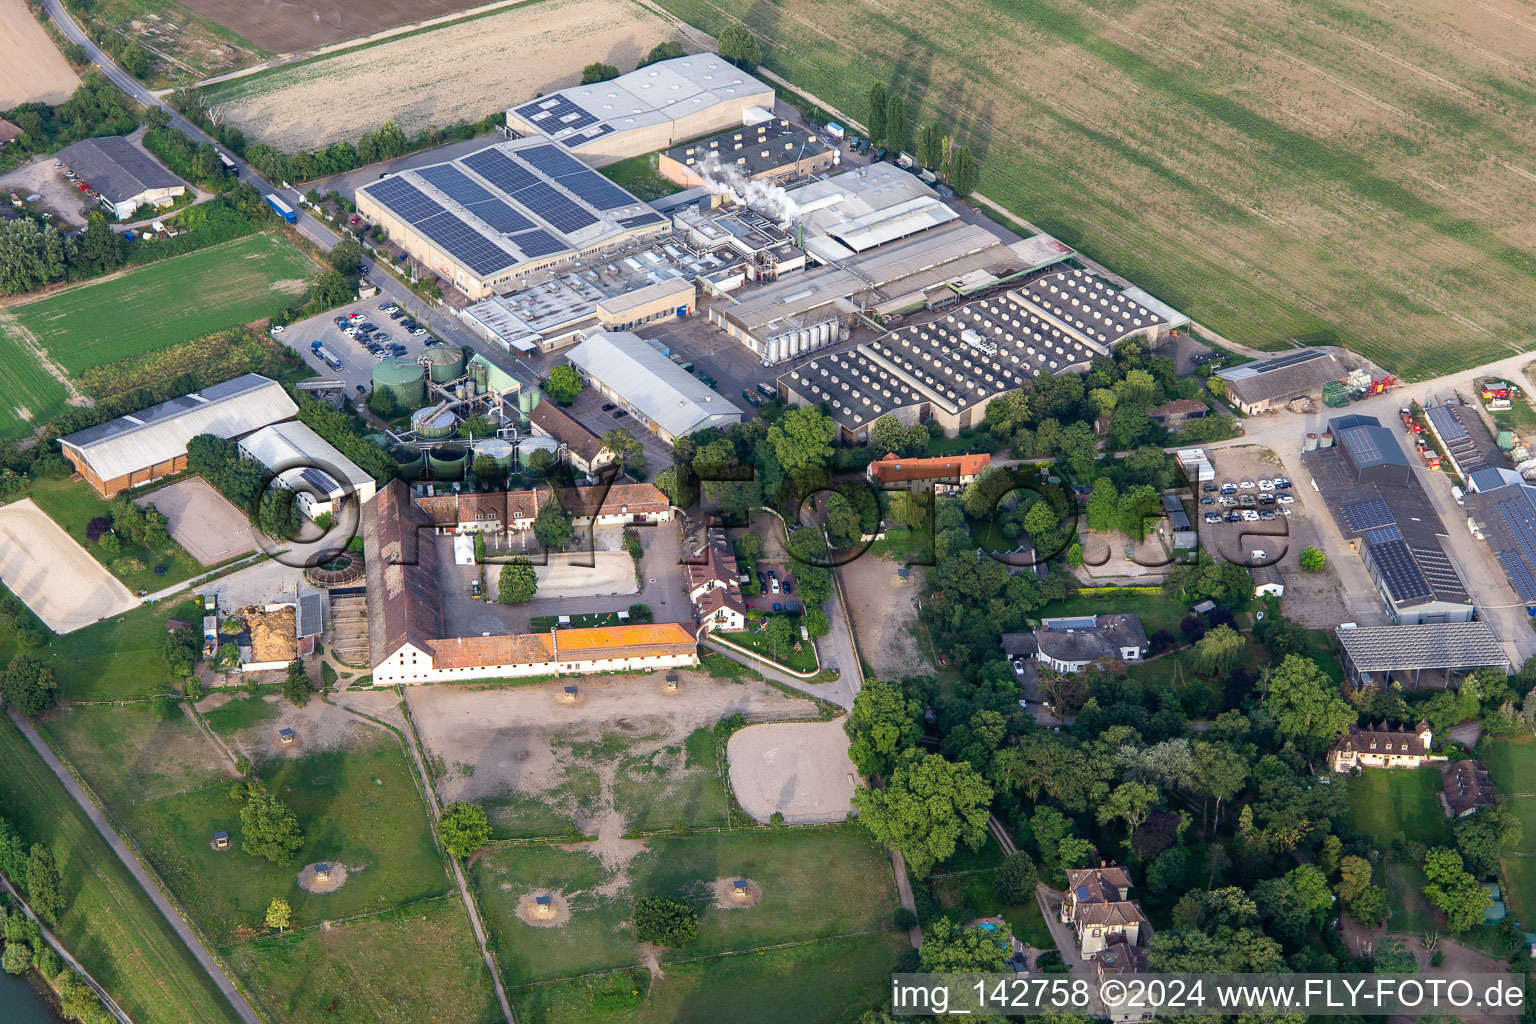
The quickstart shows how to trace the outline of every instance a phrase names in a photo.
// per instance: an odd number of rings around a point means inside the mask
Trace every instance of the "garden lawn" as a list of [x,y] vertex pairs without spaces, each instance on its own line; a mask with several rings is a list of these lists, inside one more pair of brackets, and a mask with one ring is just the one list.
[[[766,659],[789,668],[793,671],[803,673],[816,671],[818,664],[811,641],[800,641],[801,651],[793,651],[793,645],[788,649],[776,647],[768,642],[764,633],[747,631],[721,631],[718,635],[729,642],[753,652]],[[792,621],[798,626],[799,617],[792,617]]]
[[1352,828],[1371,837],[1379,849],[1386,850],[1400,832],[1406,840],[1423,842],[1429,845],[1451,845],[1451,834],[1440,802],[1441,774],[1436,766],[1425,766],[1415,770],[1393,769],[1365,769],[1360,777],[1350,779],[1349,794]]
[[64,699],[74,701],[125,700],[178,692],[179,679],[171,674],[164,658],[165,620],[172,617],[200,623],[201,603],[196,599],[178,604],[167,602],[152,606],[141,606],[113,619],[51,639],[49,649],[58,656],[51,661]]
[[316,264],[278,234],[258,234],[138,268],[99,282],[83,285],[13,308],[15,318],[64,369],[72,373],[274,315],[297,303],[319,272]]
[[[1536,737],[1530,736],[1488,738],[1478,747],[1478,757],[1487,769],[1500,796],[1512,796],[1517,794],[1536,793]],[[1536,845],[1536,836],[1531,836],[1532,842]]]
[[[380,732],[379,738],[353,747],[264,762],[257,770],[270,789],[296,813],[305,842],[291,862],[280,866],[248,855],[241,849],[241,803],[230,797],[235,784],[223,781],[152,802],[114,808],[183,906],[218,943],[226,943],[258,925],[270,900],[278,896],[290,902],[296,927],[389,908],[444,894],[449,887],[410,768],[394,736]],[[342,888],[324,895],[305,892],[298,884],[298,872],[307,864],[323,861],[345,865],[350,873]],[[216,830],[231,833],[231,850],[214,851],[209,841]]]
[[881,1005],[888,995],[890,973],[906,944],[906,936],[889,933],[825,941],[751,955],[666,964],[665,977],[648,985],[643,970],[513,991],[510,995],[520,1019],[527,1024],[592,1024],[621,1020],[628,1024],[669,1024],[676,1021],[729,1021],[733,1024],[844,1024],[863,1008]]
[[397,1024],[490,1024],[502,1021],[487,969],[476,948],[462,903],[455,894],[383,915],[337,925],[325,931],[314,929],[237,944],[224,952],[233,970],[257,995],[266,1012],[287,1024],[329,1024],[336,1021],[388,1021]]
[[656,200],[682,191],[682,187],[658,173],[658,154],[647,154],[621,161],[601,169],[600,173],[643,201]]
[[[87,528],[91,519],[99,517],[110,518],[108,502],[81,479],[34,479],[27,493],[42,510],[95,558],[111,571],[132,591],[157,592],[207,570],[172,540],[168,550],[155,550],[143,544],[122,544],[119,557],[136,559],[143,567],[131,572],[112,568],[114,560],[88,539]],[[166,569],[165,574],[156,576],[154,571],[160,565]]]
[[1126,593],[1122,587],[1120,592],[1109,592],[1102,595],[1073,594],[1062,600],[1050,603],[1035,613],[1038,619],[1119,613],[1136,613],[1139,617],[1148,636],[1162,628],[1177,634],[1180,621],[1188,613],[1185,603],[1168,598],[1160,591],[1146,594]]
[[204,721],[215,732],[226,735],[253,728],[282,716],[280,707],[259,697],[237,695],[219,707],[211,708],[203,712]]
[[3,813],[27,840],[50,846],[60,867],[68,902],[56,934],[138,1024],[175,1024],[240,1021],[212,981],[60,783],[9,720],[0,721],[0,791],[3,795]]
[[[648,840],[648,849],[629,863],[630,887],[617,896],[605,897],[595,891],[609,877],[593,853],[549,847],[527,847],[498,850],[478,858],[471,873],[508,984],[517,985],[636,965],[641,957],[631,934],[622,927],[632,914],[634,899],[650,895],[683,899],[700,911],[699,937],[669,960],[786,942],[891,928],[896,899],[887,857],[863,831],[850,827],[728,833]],[[571,905],[572,919],[560,928],[532,928],[515,917],[516,902],[526,893],[543,887],[563,891]],[[763,887],[763,900],[753,908],[724,910],[713,907],[712,882],[721,877],[747,877]]]

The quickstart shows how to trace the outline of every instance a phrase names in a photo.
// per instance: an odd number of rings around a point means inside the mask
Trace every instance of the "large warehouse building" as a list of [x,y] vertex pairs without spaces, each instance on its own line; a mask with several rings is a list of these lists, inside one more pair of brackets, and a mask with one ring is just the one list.
[[109,498],[122,492],[186,470],[186,445],[195,435],[210,434],[235,441],[268,425],[292,418],[298,408],[279,383],[256,374],[247,374],[188,395],[59,438],[63,454],[100,495]]
[[483,299],[531,273],[634,240],[669,234],[671,223],[637,198],[545,139],[536,137],[502,142],[444,163],[400,172],[360,187],[355,194],[360,213],[384,229],[409,255],[449,281],[471,299]]
[[186,192],[186,185],[165,167],[123,136],[85,139],[59,151],[55,158],[99,195],[99,204],[117,220],[128,220],[142,206],[165,207]]
[[238,448],[241,455],[259,462],[276,475],[276,482],[296,495],[296,505],[311,520],[327,514],[339,516],[345,506],[357,507],[371,499],[377,490],[375,480],[304,423],[295,420],[269,425],[239,441]]
[[608,397],[667,443],[707,427],[725,427],[741,421],[742,413],[720,395],[664,356],[654,344],[628,332],[595,331],[568,353],[569,360],[596,390]]
[[610,81],[567,88],[507,109],[507,125],[512,131],[545,136],[593,166],[602,166],[633,156],[664,150],[688,140],[746,123],[748,108],[772,109],[775,98],[772,88],[714,54],[699,54],[657,62]]
[[1245,415],[1253,415],[1286,405],[1292,400],[1320,395],[1325,384],[1346,377],[1346,370],[1333,354],[1317,349],[1303,349],[1260,361],[1247,363],[1217,371],[1215,375],[1227,381],[1229,398]]
[[773,119],[753,125],[739,127],[711,138],[689,142],[662,153],[658,159],[658,172],[686,189],[723,179],[736,183],[758,180],[781,184],[830,171],[839,164],[840,152],[813,134],[785,119]]

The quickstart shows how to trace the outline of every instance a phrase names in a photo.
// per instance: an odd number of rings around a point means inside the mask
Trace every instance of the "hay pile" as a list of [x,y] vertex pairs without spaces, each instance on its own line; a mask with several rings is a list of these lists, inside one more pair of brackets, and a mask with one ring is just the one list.
[[251,605],[239,610],[237,614],[247,622],[251,637],[252,660],[259,663],[272,662],[289,662],[297,659],[296,614],[294,607],[288,606],[268,613]]

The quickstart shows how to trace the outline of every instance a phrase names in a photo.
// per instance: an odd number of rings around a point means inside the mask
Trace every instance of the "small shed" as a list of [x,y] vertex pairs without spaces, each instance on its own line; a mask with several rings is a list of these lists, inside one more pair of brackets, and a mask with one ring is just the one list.
[[329,879],[331,872],[331,865],[328,863],[320,863],[315,866],[315,876],[317,880],[325,880]]
[[737,879],[733,881],[733,893],[736,899],[745,899],[750,895],[749,890],[749,883],[747,879]]
[[228,849],[230,845],[229,834],[225,831],[214,832],[213,842],[214,848],[220,850]]
[[616,615],[620,623],[627,623],[630,619],[630,613],[626,610],[619,610]]
[[1208,615],[1216,609],[1216,605],[1212,600],[1203,600],[1192,606],[1192,611],[1202,615]]
[[674,674],[668,674],[665,678],[665,689],[669,692],[677,692],[680,680],[678,675]]
[[557,628],[566,628],[571,626],[571,620],[569,615],[559,615],[557,618]]
[[578,688],[574,685],[566,685],[563,689],[560,699],[567,703],[573,703],[577,700],[578,694]]
[[551,896],[547,895],[537,895],[534,900],[536,913],[541,916],[548,916],[552,914],[554,910]]
[[293,729],[284,727],[278,731],[279,742],[283,745],[290,745],[296,741],[296,735]]

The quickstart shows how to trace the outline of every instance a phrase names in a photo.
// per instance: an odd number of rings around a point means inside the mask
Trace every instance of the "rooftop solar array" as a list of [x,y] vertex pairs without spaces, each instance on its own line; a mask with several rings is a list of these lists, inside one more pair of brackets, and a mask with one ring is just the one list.
[[470,268],[477,275],[486,275],[514,264],[518,261],[508,252],[473,228],[456,214],[444,212],[415,224],[416,228],[436,245]]
[[1431,592],[1429,584],[1405,541],[1398,539],[1370,545],[1370,555],[1377,568],[1378,573],[1395,600],[1400,603],[1412,598],[1429,596]]
[[1348,521],[1351,530],[1360,532],[1394,524],[1396,520],[1392,510],[1384,500],[1373,499],[1346,506],[1342,510]]
[[1395,540],[1404,540],[1403,536],[1396,524],[1372,529],[1366,531],[1365,536],[1370,543],[1377,544]]
[[515,195],[518,191],[540,183],[539,177],[496,148],[489,148],[461,158],[460,162],[499,189],[510,195]]
[[[1514,552],[1508,551],[1499,554],[1500,561],[1509,571],[1509,563],[1524,563],[1522,578],[1528,581],[1536,570],[1536,516],[1530,504],[1521,494],[1498,502],[1495,509],[1506,526],[1514,544]],[[1510,577],[1523,601],[1536,601],[1536,582],[1532,583],[1530,592],[1521,590],[1515,574],[1511,572]],[[1519,559],[1513,556],[1518,551]]]
[[1365,426],[1351,427],[1342,432],[1341,441],[1349,450],[1357,464],[1380,460],[1383,454],[1370,428]]
[[623,226],[632,228],[647,224],[660,222],[667,219],[658,213],[645,213],[639,215],[625,218],[621,218],[618,222]]
[[573,149],[577,148],[613,132],[615,129],[607,123],[601,123],[564,137],[561,141],[562,146]]
[[1517,557],[1513,552],[1506,551],[1498,553],[1497,557],[1513,587],[1522,600],[1528,604],[1536,602],[1536,580],[1523,560]]
[[537,258],[558,252],[565,248],[564,244],[543,230],[535,229],[510,236],[510,241],[531,258]]
[[523,231],[535,227],[534,223],[505,201],[498,199],[492,199],[488,201],[471,204],[466,209],[490,226],[493,230],[504,233]]
[[[1439,405],[1426,409],[1426,416],[1448,453],[1456,464],[1456,468],[1464,477],[1488,464],[1482,448],[1461,419],[1459,410],[1453,406]],[[1481,432],[1486,439],[1486,429]]]
[[386,206],[402,219],[412,224],[417,224],[426,219],[444,212],[445,208],[408,181],[398,176],[393,176],[368,186],[368,191],[377,201]]
[[442,164],[419,169],[417,173],[430,184],[436,187],[449,198],[464,205],[491,200],[495,198],[492,194],[476,183],[460,170],[450,164]]
[[551,177],[559,177],[589,170],[586,166],[572,157],[562,152],[552,144],[532,147],[519,151],[518,156],[525,162],[543,171]]
[[532,101],[516,109],[518,114],[541,131],[551,135],[561,130],[583,128],[597,123],[599,119],[563,95],[557,94]]

